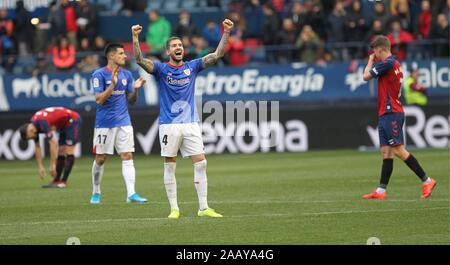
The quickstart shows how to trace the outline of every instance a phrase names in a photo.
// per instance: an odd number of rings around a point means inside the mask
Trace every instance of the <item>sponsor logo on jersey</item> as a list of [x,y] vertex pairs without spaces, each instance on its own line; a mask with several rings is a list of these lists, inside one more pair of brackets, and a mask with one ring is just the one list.
[[188,77],[186,78],[176,79],[169,76],[167,76],[167,83],[171,85],[182,86],[183,86],[190,83],[190,78]]

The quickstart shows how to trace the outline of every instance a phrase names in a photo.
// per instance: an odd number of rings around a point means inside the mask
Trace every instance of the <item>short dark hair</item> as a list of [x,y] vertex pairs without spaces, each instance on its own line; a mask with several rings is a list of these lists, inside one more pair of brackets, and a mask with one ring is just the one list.
[[389,40],[386,36],[382,35],[377,35],[371,43],[370,46],[371,49],[377,48],[375,47],[380,47],[388,51],[392,50],[391,49],[391,44]]
[[119,48],[124,48],[122,44],[118,43],[108,43],[105,48],[105,57],[107,57],[109,53],[114,52]]
[[24,124],[19,127],[19,131],[20,135],[22,141],[26,141],[27,139],[27,131],[28,125],[31,123],[26,123]]
[[166,42],[166,50],[170,49],[169,48],[170,42],[174,40],[180,40],[181,42],[181,38],[180,38],[176,36],[173,36],[169,38]]

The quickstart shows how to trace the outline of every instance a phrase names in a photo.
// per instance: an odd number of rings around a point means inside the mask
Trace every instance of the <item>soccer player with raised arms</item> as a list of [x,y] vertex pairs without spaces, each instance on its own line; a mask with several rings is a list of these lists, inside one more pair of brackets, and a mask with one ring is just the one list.
[[404,144],[403,127],[405,116],[404,111],[399,99],[400,95],[403,76],[402,70],[399,63],[391,53],[391,44],[387,37],[381,35],[376,37],[370,46],[373,52],[369,57],[368,62],[364,70],[363,78],[366,82],[374,78],[378,78],[378,128],[382,159],[383,159],[381,174],[380,183],[376,190],[362,197],[366,199],[386,199],[386,189],[393,170],[393,158],[396,156],[405,162],[408,167],[417,175],[422,182],[422,198],[426,198],[430,196],[437,182],[430,177],[428,177],[414,156],[405,149]]
[[104,164],[108,155],[114,155],[114,147],[122,160],[122,171],[127,191],[127,202],[146,203],[147,199],[142,197],[135,192],[135,170],[132,153],[135,151],[134,144],[134,135],[130,117],[128,110],[128,104],[135,104],[139,88],[144,85],[145,81],[142,77],[134,81],[131,72],[123,68],[127,57],[121,44],[111,43],[106,46],[105,51],[105,55],[107,59],[107,65],[99,69],[92,74],[92,84],[95,94],[95,98],[97,105],[96,112],[95,127],[93,139],[93,152],[96,156],[93,163],[92,172],[93,193],[90,202],[98,205],[101,201],[101,193],[100,186],[104,170]]
[[194,167],[194,182],[199,202],[198,216],[217,217],[223,216],[209,207],[207,201],[207,177],[206,173],[207,161],[205,157],[202,136],[198,123],[200,119],[196,110],[195,97],[195,78],[200,71],[215,64],[218,60],[224,56],[230,33],[233,27],[233,22],[227,18],[223,22],[224,32],[216,51],[200,58],[184,62],[183,57],[184,51],[181,39],[177,37],[170,37],[166,43],[166,53],[169,58],[167,63],[154,62],[148,59],[143,58],[139,45],[139,33],[143,30],[140,25],[132,25],[132,33],[134,52],[137,63],[147,72],[154,75],[159,90],[160,98],[159,135],[161,147],[161,155],[164,159],[164,183],[171,210],[168,218],[173,219],[178,219],[180,215],[177,199],[176,170],[176,158],[179,149],[183,157],[190,157]]

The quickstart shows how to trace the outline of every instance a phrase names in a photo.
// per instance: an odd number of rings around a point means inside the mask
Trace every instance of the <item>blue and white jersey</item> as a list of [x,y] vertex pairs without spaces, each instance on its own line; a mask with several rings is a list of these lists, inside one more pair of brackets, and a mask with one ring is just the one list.
[[[127,93],[133,93],[133,84],[134,80],[130,71],[120,68],[118,76],[118,80],[113,92],[103,105],[97,104],[96,115],[95,128],[112,128],[131,125],[131,121],[128,110]],[[106,66],[97,70],[93,73],[91,82],[95,94],[105,91],[111,83],[112,73],[110,69]]]
[[174,124],[198,122],[199,120],[195,102],[195,81],[197,74],[203,69],[202,58],[197,59],[185,62],[180,66],[176,66],[166,63],[155,62],[153,74],[155,77],[159,91],[160,97],[160,111],[159,124]]

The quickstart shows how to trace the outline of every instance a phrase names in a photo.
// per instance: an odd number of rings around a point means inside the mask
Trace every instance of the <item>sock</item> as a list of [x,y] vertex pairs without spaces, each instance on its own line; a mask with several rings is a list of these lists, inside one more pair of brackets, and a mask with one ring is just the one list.
[[67,155],[64,169],[64,173],[63,176],[62,181],[67,182],[69,176],[71,172],[72,168],[74,164],[75,159],[74,155]]
[[382,193],[386,192],[386,189],[384,188],[379,187],[376,189],[376,193]]
[[177,201],[177,186],[175,174],[176,170],[176,163],[171,162],[169,163],[164,163],[164,183],[168,199],[170,204],[171,210],[179,210],[179,209]]
[[419,163],[416,159],[411,153],[408,158],[404,161],[411,170],[420,178],[422,182],[426,182],[428,178],[426,175],[426,174],[422,168]]
[[383,159],[382,169],[381,174],[379,188],[386,190],[388,184],[393,170],[393,159]]
[[207,199],[207,178],[206,171],[207,163],[206,159],[201,161],[194,164],[194,180],[195,188],[196,188],[199,201],[199,208],[200,210],[204,210],[208,208]]
[[55,181],[59,181],[65,165],[66,157],[61,155],[60,154],[57,158],[56,167],[56,172],[57,174],[54,180]]
[[104,171],[104,165],[98,166],[100,165],[97,165],[95,160],[94,159],[92,170],[92,178],[93,190],[93,194],[97,193],[100,194],[101,194],[100,186],[101,184],[102,178]]
[[122,175],[123,175],[126,186],[127,192],[127,197],[129,197],[134,194],[135,194],[135,169],[133,160],[123,160],[122,163]]

